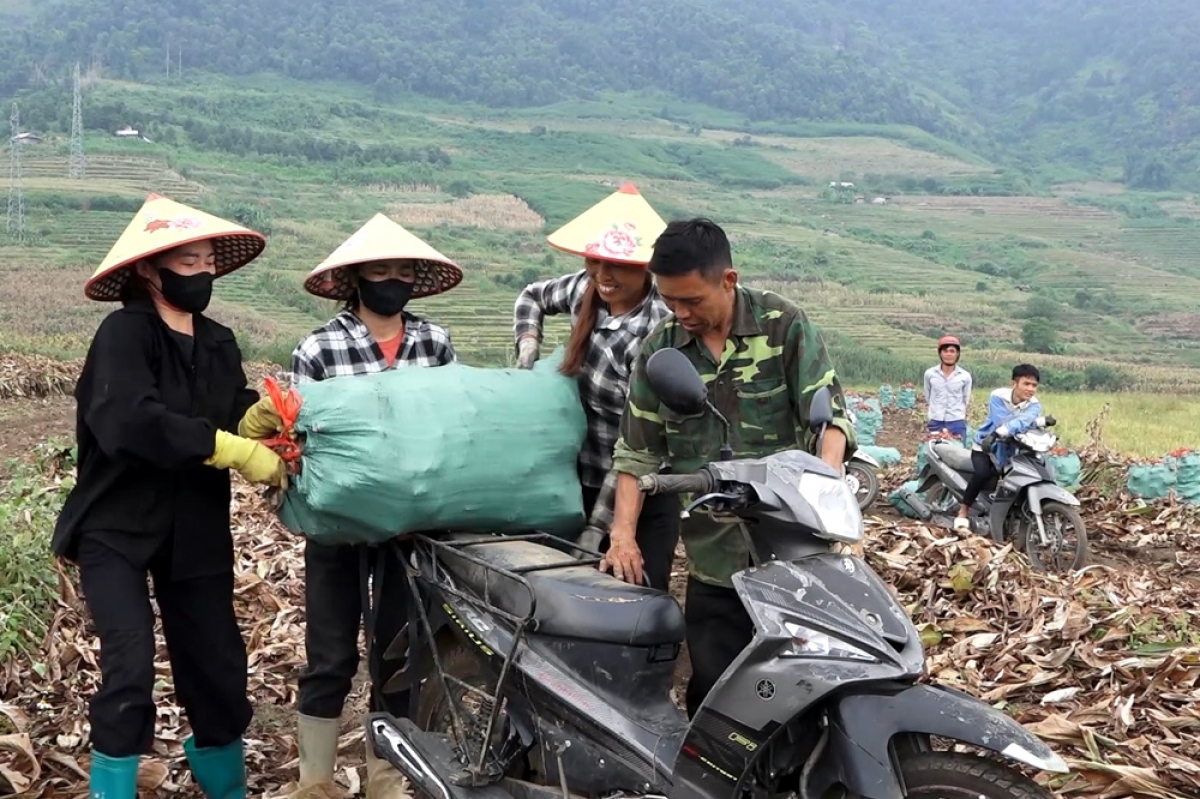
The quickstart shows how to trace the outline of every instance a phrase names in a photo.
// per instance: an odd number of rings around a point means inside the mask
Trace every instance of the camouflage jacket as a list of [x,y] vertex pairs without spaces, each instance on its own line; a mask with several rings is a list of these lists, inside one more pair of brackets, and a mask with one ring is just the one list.
[[[834,392],[834,425],[847,435],[847,459],[855,448],[854,430],[845,413],[845,399],[822,338],[802,310],[778,294],[738,286],[732,328],[719,364],[701,340],[692,336],[671,315],[650,332],[635,363],[619,439],[614,454],[614,467],[598,500],[591,525],[605,531],[610,527],[616,472],[640,476],[659,471],[665,461],[676,474],[692,471],[719,457],[723,426],[710,412],[684,417],[663,406],[645,378],[645,360],[660,348],[675,347],[688,357],[708,386],[710,401],[730,421],[733,457],[760,457],[791,448],[815,449],[816,438],[807,425],[809,402],[814,391],[828,385]],[[751,565],[752,552],[743,525],[716,520],[701,508],[684,521],[681,531],[689,559],[691,576],[708,584],[731,586],[731,575]]]

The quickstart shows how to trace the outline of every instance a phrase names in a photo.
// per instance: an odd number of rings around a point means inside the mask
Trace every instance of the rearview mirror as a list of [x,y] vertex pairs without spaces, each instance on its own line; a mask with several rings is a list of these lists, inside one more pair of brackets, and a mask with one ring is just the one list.
[[810,402],[809,413],[809,427],[813,432],[817,432],[833,421],[833,398],[832,391],[827,387],[822,387],[815,392]]
[[692,364],[682,352],[673,348],[666,348],[655,352],[648,359],[646,365],[646,377],[651,387],[665,406],[675,412],[685,415],[694,415],[704,410],[708,394],[706,385]]

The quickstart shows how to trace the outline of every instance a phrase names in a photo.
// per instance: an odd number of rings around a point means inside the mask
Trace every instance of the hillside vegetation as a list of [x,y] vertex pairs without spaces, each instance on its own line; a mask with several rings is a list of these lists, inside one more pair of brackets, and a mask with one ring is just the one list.
[[[0,247],[14,290],[0,304],[0,346],[70,356],[81,354],[103,308],[79,301],[79,287],[149,190],[158,190],[268,232],[271,244],[256,265],[220,282],[221,311],[237,324],[251,352],[284,361],[299,337],[326,319],[334,309],[302,292],[302,275],[375,212],[384,210],[466,265],[469,278],[450,295],[421,303],[421,310],[450,325],[467,361],[502,363],[511,356],[511,309],[515,292],[527,281],[576,269],[579,261],[546,248],[544,234],[631,178],[665,217],[708,213],[728,228],[745,278],[798,299],[827,331],[847,378],[867,383],[917,381],[940,334],[961,335],[981,383],[1002,382],[1014,358],[1038,360],[1056,388],[1192,390],[1200,386],[1200,318],[1194,307],[1200,273],[1190,255],[1200,250],[1200,232],[1188,194],[1135,194],[1108,183],[1059,187],[1050,191],[1013,182],[987,160],[910,128],[860,125],[856,136],[840,136],[846,123],[810,124],[804,135],[762,135],[705,126],[723,112],[699,106],[686,107],[694,122],[663,120],[656,99],[617,94],[523,111],[490,109],[414,98],[381,104],[366,87],[198,76],[169,86],[109,80],[89,80],[84,100],[89,166],[83,182],[67,178],[67,142],[60,134],[24,150],[30,241]],[[20,95],[25,120],[42,131],[61,131],[69,118],[69,94],[51,86]],[[133,122],[147,131],[153,142],[121,142],[103,132]],[[896,193],[879,206],[872,191],[830,190],[831,179]]]
[[[383,210],[468,266],[464,286],[422,307],[452,327],[466,359],[485,364],[509,359],[512,296],[526,281],[578,268],[578,260],[549,251],[543,236],[626,180],[634,180],[664,217],[711,214],[730,230],[745,278],[798,299],[825,329],[848,377],[866,382],[917,380],[940,334],[960,334],[981,383],[1002,382],[1014,358],[1038,361],[1059,389],[1191,391],[1199,387],[1200,206],[1182,188],[1195,182],[1196,109],[1185,89],[1197,55],[1185,36],[1200,19],[1195,3],[1153,0],[1131,13],[1118,0],[993,6],[974,0],[746,2],[735,10],[710,0],[597,3],[586,0],[465,0],[444,4],[358,0],[350,12],[325,0],[176,3],[0,0],[0,45],[13,55],[0,69],[0,94],[17,98],[25,127],[48,137],[24,151],[29,240],[0,242],[0,253],[18,290],[0,300],[0,346],[70,356],[80,354],[102,309],[77,303],[79,285],[149,190],[158,191],[250,224],[271,236],[264,258],[221,284],[221,310],[240,326],[251,351],[278,359],[333,309],[301,291],[301,276],[373,213]],[[82,61],[88,178],[67,178],[71,66]],[[117,142],[110,134],[125,124],[142,130],[151,141]]]
[[1200,56],[1193,37],[1200,28],[1200,5],[1188,0],[1069,0],[1052,4],[1030,0],[749,0],[732,5],[711,0],[465,0],[355,1],[352,6],[331,0],[214,0],[200,4],[171,0],[51,0],[37,4],[6,0],[3,5],[18,24],[0,32],[0,51],[9,54],[0,70],[0,96],[57,79],[77,60],[114,76],[137,81],[165,79],[169,70],[206,70],[241,76],[270,72],[306,81],[348,81],[371,87],[376,100],[393,100],[406,92],[497,107],[528,107],[574,99],[595,99],[601,91],[655,91],[734,112],[738,125],[807,120],[909,125],[971,147],[1018,168],[1049,169],[1065,163],[1142,188],[1197,187],[1199,115],[1194,96]]

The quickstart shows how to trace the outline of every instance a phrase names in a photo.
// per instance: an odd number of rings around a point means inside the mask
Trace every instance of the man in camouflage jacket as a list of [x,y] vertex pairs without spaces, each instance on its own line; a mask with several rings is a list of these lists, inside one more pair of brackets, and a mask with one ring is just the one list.
[[[641,582],[641,557],[634,538],[641,501],[636,478],[659,471],[666,462],[676,474],[692,471],[719,458],[723,426],[710,412],[683,417],[662,405],[645,377],[645,362],[656,350],[672,347],[684,352],[708,386],[710,402],[729,420],[734,458],[761,457],[788,449],[814,450],[817,438],[808,428],[809,403],[815,391],[828,385],[834,392],[834,421],[825,435],[819,457],[839,471],[854,449],[854,431],[845,413],[845,399],[821,336],[802,310],[779,295],[739,285],[725,231],[707,219],[672,222],[656,242],[649,268],[656,277],[659,292],[673,312],[648,335],[636,360],[613,467],[591,526],[606,526],[607,508],[611,508],[610,548],[601,567],[630,582]],[[743,526],[716,520],[701,508],[684,521],[681,530],[690,564],[686,601],[687,639],[694,672],[687,691],[687,709],[692,716],[721,674],[751,640],[754,626],[732,587],[731,575],[752,565],[752,553]]]

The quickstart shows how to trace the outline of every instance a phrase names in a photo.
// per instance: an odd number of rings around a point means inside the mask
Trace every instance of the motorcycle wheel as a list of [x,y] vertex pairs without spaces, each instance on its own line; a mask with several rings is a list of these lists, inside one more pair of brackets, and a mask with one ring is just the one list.
[[1053,799],[1053,795],[1021,772],[993,760],[976,755],[951,752],[932,751],[901,757],[900,764],[906,789],[905,799]]
[[[453,734],[450,704],[452,700],[443,689],[441,681],[432,675],[421,688],[416,724],[422,730],[447,734]],[[494,686],[489,686],[483,666],[470,650],[455,643],[439,652],[443,668],[447,676],[455,678],[483,692]],[[485,718],[491,709],[490,703],[478,696],[470,694],[464,689],[450,682],[450,687],[455,695],[454,701],[467,705],[463,709],[469,723]]]
[[[1052,539],[1060,538],[1059,532],[1050,532],[1051,520],[1057,517],[1072,527],[1075,533],[1075,541],[1073,546],[1060,540],[1056,542],[1061,548],[1056,552],[1045,552],[1035,525],[1031,525],[1025,534],[1024,549],[1034,570],[1054,573],[1075,571],[1084,567],[1088,557],[1088,543],[1085,523],[1080,513],[1073,507],[1055,502],[1046,502],[1042,507],[1043,520]],[[1045,555],[1054,555],[1052,562],[1048,564]]]
[[846,465],[846,477],[853,477],[857,485],[851,482],[851,487],[855,489],[857,499],[860,510],[865,511],[875,503],[879,496],[880,488],[878,478],[873,469],[867,465],[853,462]]

